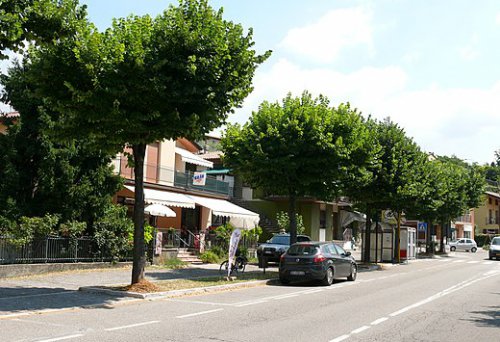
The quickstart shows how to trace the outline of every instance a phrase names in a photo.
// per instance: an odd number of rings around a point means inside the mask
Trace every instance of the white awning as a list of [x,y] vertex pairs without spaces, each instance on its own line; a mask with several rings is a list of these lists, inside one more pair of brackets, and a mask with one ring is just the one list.
[[238,228],[247,229],[251,229],[255,228],[258,224],[260,218],[258,214],[229,202],[225,200],[210,198],[189,195],[190,198],[197,204],[212,210],[213,215],[226,217],[230,217],[230,223],[234,226]]
[[182,160],[183,161],[187,163],[203,166],[210,168],[213,168],[213,163],[202,158],[184,149],[177,147],[175,147],[175,153],[180,155]]
[[151,204],[147,206],[146,206],[144,210],[144,212],[148,214],[153,216],[168,217],[176,217],[176,213],[173,210],[166,206],[162,204]]
[[[144,188],[145,204],[159,204],[167,206],[187,208],[195,209],[195,202],[191,198],[186,195],[167,191],[163,191]],[[133,192],[136,190],[133,186],[126,186],[124,187]]]

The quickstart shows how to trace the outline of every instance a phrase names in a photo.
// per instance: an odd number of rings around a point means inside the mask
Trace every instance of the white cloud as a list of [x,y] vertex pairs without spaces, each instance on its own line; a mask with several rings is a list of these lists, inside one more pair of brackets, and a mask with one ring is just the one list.
[[291,29],[283,40],[280,45],[290,51],[314,60],[320,62],[333,62],[344,48],[362,45],[372,48],[372,14],[366,7],[357,7],[355,8],[350,8],[334,10],[327,13],[317,21],[309,25],[297,28]]
[[496,24],[499,25],[500,25],[500,11],[498,14],[497,12],[496,19]]
[[476,59],[480,56],[480,52],[472,46],[470,45],[466,46],[465,46],[459,49],[459,54],[462,59],[466,61],[471,61]]
[[498,120],[498,108],[500,108],[500,82],[488,89],[463,88],[443,89],[434,85],[418,90],[409,90],[407,73],[401,68],[396,66],[380,68],[366,67],[351,73],[344,73],[331,69],[325,68],[305,69],[284,59],[281,59],[274,64],[269,72],[258,72],[254,82],[255,90],[246,100],[242,109],[230,117],[230,121],[244,123],[252,110],[257,110],[260,103],[265,100],[272,101],[281,100],[289,91],[297,96],[306,89],[317,95],[321,93],[329,97],[334,106],[342,102],[349,102],[360,110],[366,115],[370,114],[379,119],[389,116],[411,135],[424,150],[444,155],[452,155],[483,163],[493,159],[493,151],[500,148],[499,140],[494,138],[500,131],[500,120]]

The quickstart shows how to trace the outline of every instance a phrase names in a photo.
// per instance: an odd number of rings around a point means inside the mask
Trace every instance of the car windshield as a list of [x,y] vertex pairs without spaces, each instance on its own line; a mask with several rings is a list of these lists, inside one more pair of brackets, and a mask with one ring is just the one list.
[[500,239],[494,238],[491,243],[493,245],[500,245]]
[[284,245],[289,245],[290,243],[290,236],[288,235],[275,235],[269,242],[273,244]]
[[304,245],[292,245],[288,250],[288,255],[297,256],[311,255],[315,255],[317,254],[319,250],[318,246]]

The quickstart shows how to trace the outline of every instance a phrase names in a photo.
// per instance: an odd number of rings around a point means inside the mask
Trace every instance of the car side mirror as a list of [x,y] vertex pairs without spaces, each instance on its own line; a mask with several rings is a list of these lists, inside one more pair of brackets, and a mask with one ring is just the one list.
[[351,252],[347,251],[345,254],[345,256],[351,256]]

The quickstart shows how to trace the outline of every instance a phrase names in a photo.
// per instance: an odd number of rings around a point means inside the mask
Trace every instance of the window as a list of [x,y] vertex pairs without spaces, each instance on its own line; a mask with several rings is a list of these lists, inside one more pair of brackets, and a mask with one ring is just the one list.
[[337,250],[338,254],[343,255],[344,253],[344,255],[346,254],[345,250],[341,247],[337,245],[334,244],[334,246]]
[[290,255],[294,256],[305,255],[316,255],[320,249],[316,246],[308,245],[293,245],[288,249],[287,254]]
[[334,255],[338,255],[338,251],[337,250],[333,244],[329,244],[331,245],[327,245],[330,252],[330,254]]
[[492,199],[493,198],[489,197],[489,204],[492,204]]
[[471,232],[467,231],[464,231],[464,237],[467,238],[471,238]]

